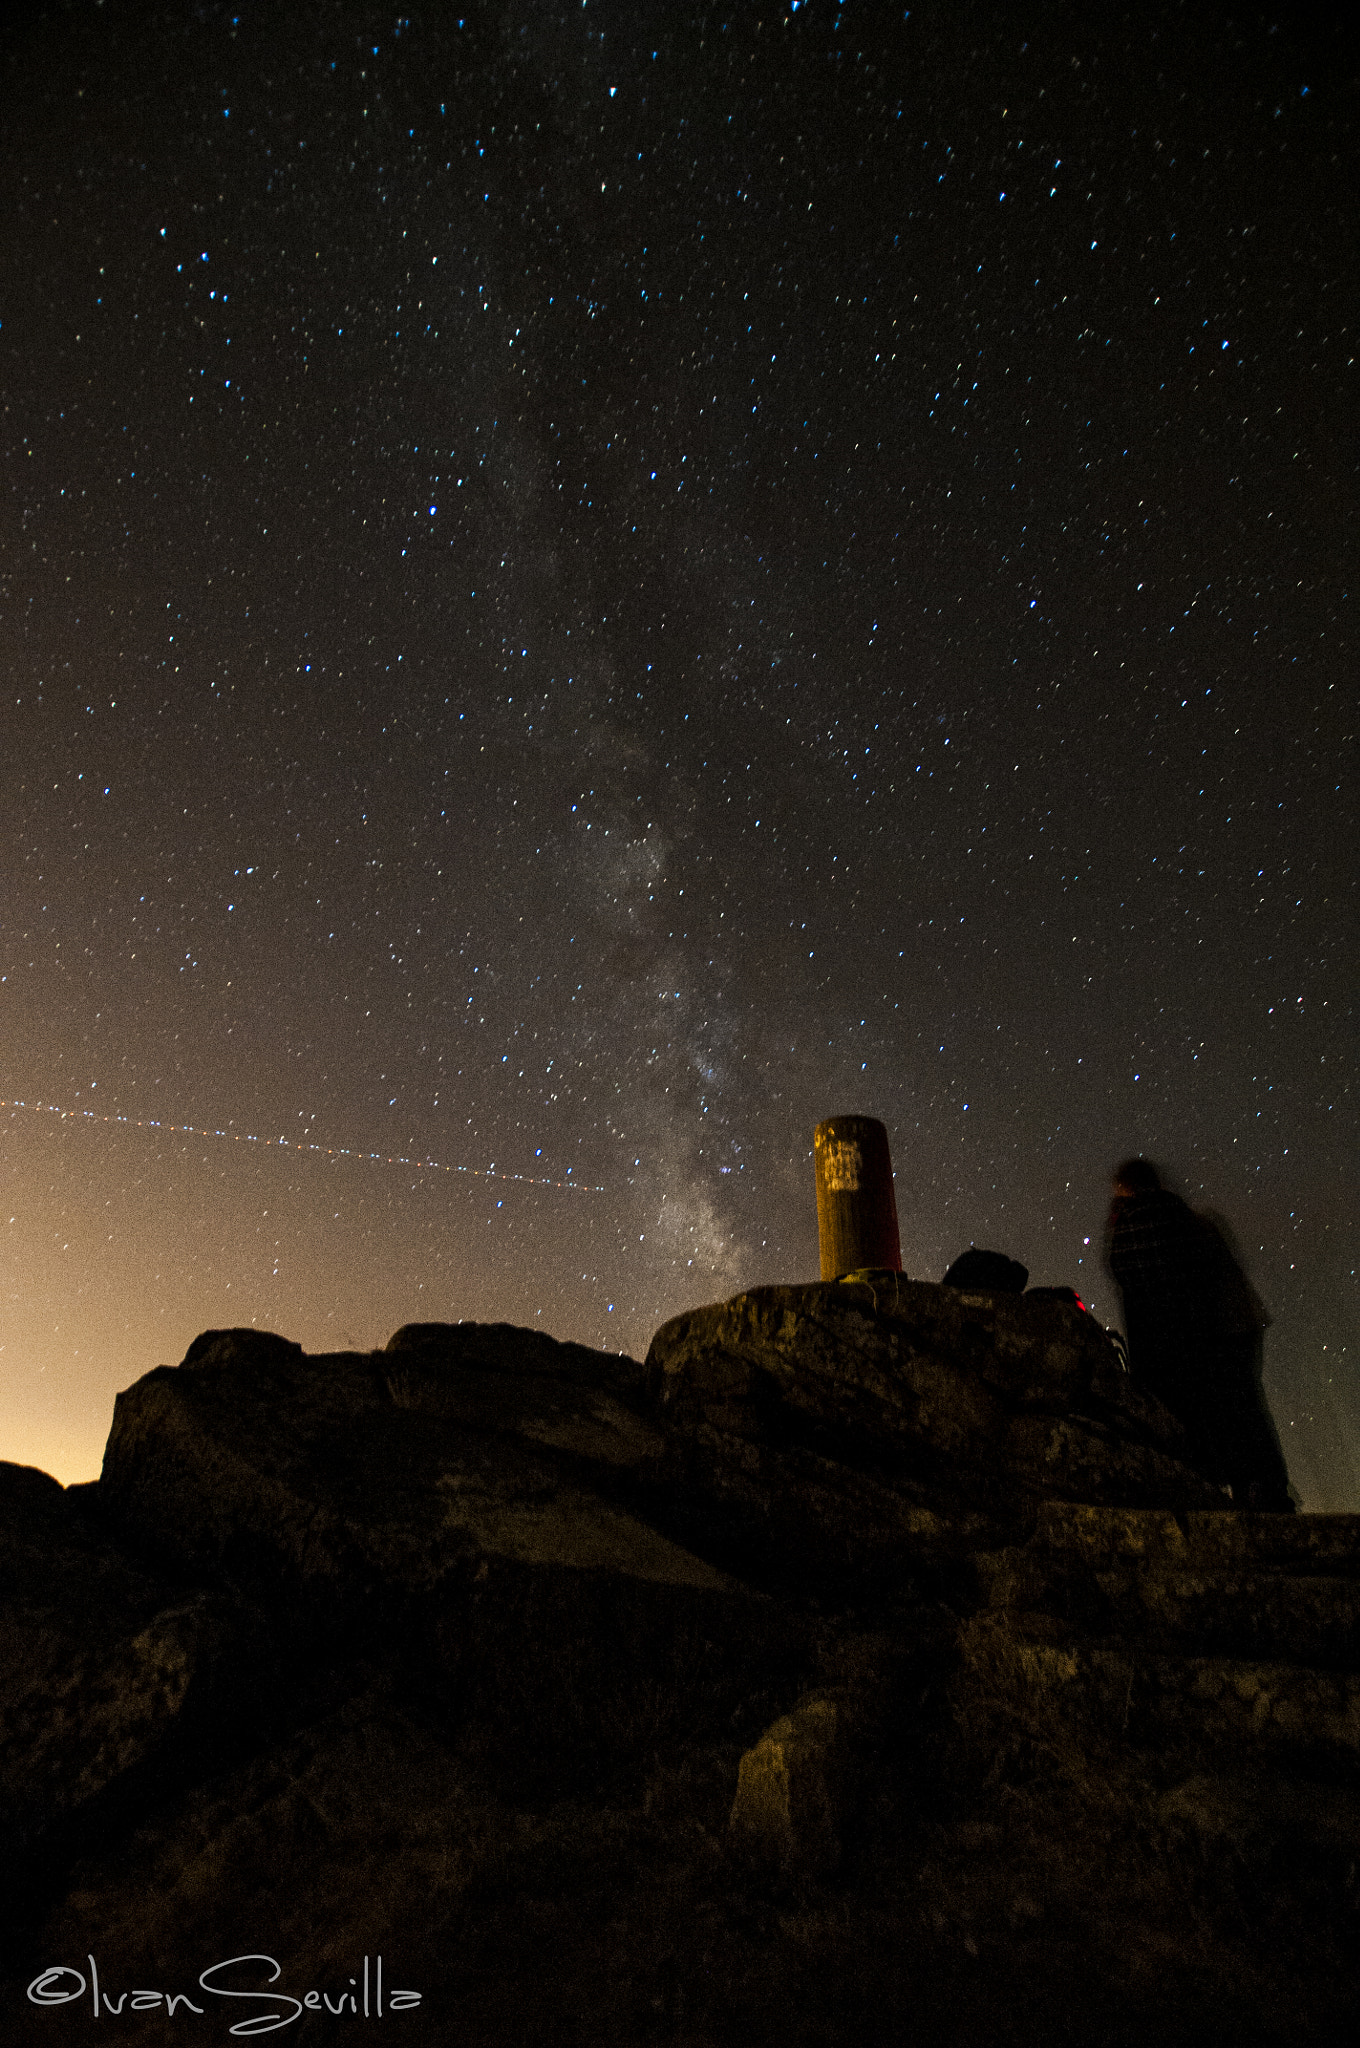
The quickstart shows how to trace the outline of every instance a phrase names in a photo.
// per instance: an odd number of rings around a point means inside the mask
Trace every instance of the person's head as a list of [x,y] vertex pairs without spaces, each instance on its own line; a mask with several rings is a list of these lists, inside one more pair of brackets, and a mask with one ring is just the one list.
[[1160,1190],[1162,1185],[1156,1168],[1145,1158],[1135,1157],[1123,1161],[1115,1168],[1112,1176],[1114,1188],[1119,1195],[1130,1196]]

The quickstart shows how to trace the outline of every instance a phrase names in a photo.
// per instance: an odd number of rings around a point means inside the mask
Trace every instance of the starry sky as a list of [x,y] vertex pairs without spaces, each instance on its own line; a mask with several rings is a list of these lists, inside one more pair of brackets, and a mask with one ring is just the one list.
[[749,3],[613,0],[393,8],[75,0],[28,10],[0,58],[3,675],[0,679],[0,1453],[78,1480],[97,1474],[115,1392],[213,1326],[258,1322],[317,1350],[376,1345],[408,1319],[505,1319],[640,1356],[665,1317],[756,1283],[817,1277],[812,1129],[831,1113],[878,1115],[890,1130],[906,1271],[933,1280],[973,1240],[1120,1316],[1100,1249],[1113,1163],[1142,1150],[1192,1203],[1225,1218],[1271,1315],[1266,1382],[1296,1487],[1310,1507],[1360,1507],[1356,1306],[1355,906],[1356,47],[1333,10]]

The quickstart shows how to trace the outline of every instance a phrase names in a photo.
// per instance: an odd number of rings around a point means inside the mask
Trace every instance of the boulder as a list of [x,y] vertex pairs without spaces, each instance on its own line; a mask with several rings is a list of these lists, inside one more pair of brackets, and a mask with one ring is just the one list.
[[54,1844],[75,1838],[89,1810],[132,1800],[173,1770],[204,1765],[221,1720],[239,1691],[241,1669],[260,1655],[258,1617],[240,1601],[210,1590],[187,1588],[117,1548],[78,1494],[37,1470],[0,1463],[0,1806],[4,1870],[34,1878],[36,1861]]
[[776,1719],[740,1758],[737,1787],[728,1822],[729,1839],[748,1859],[789,1874],[826,1874],[841,1861],[841,1834],[869,1787],[875,1797],[881,1793],[884,1755],[891,1755],[920,1706],[921,1686],[939,1663],[941,1615],[920,1609],[908,1620],[901,1614],[893,1632],[830,1628],[819,1643],[817,1682],[788,1713]]
[[815,1695],[772,1724],[757,1743],[741,1756],[737,1789],[729,1821],[729,1832],[763,1861],[812,1872],[833,1870],[840,1859],[839,1831],[845,1742],[836,1699]]
[[1360,1766],[1360,1517],[1139,1511],[1049,1501],[1029,1542],[978,1560],[987,1605],[961,1625],[960,1699],[1009,1699],[1022,1713],[1208,1765],[1223,1744],[1236,1754],[1348,1779]]
[[618,1397],[641,1372],[591,1354],[530,1333],[462,1326],[406,1328],[384,1353],[307,1356],[272,1335],[235,1332],[196,1343],[184,1367],[154,1371],[118,1398],[99,1489],[116,1527],[183,1570],[268,1598],[328,1655],[339,1641],[412,1667],[456,1720],[472,1716],[501,1745],[531,1744],[545,1756],[582,1743],[617,1756],[652,1738],[659,1726],[711,1693],[723,1695],[779,1622],[769,1603],[640,1518],[618,1496],[661,1452],[656,1431]]
[[1186,1442],[1176,1420],[1129,1381],[1101,1327],[1072,1303],[1010,1294],[973,1294],[884,1274],[814,1285],[767,1287],[677,1317],[657,1331],[647,1358],[647,1394],[669,1438],[676,1498],[713,1504],[731,1556],[749,1570],[778,1577],[781,1557],[822,1578],[860,1574],[872,1580],[940,1567],[1033,1523],[1039,1500],[1053,1496],[1183,1509],[1224,1504],[1222,1494],[1186,1462]]
[[1024,1293],[1028,1279],[1028,1268],[1004,1254],[973,1245],[953,1261],[943,1276],[942,1284],[971,1292]]
[[384,1354],[383,1381],[393,1405],[465,1427],[517,1435],[559,1453],[598,1480],[604,1473],[631,1474],[645,1482],[659,1465],[664,1449],[664,1438],[638,1412],[644,1389],[643,1367],[630,1358],[597,1352],[508,1325],[403,1325],[389,1341]]
[[[1312,2042],[1353,2036],[1360,1786],[1360,1519],[1235,1513],[1186,1463],[1179,1426],[1124,1375],[1098,1328],[1068,1301],[935,1288],[875,1270],[830,1285],[762,1289],[666,1325],[644,1364],[499,1325],[405,1325],[383,1351],[310,1357],[283,1338],[248,1330],[204,1332],[179,1368],[153,1371],[120,1398],[100,1483],[66,1492],[43,1475],[0,1467],[0,1562],[14,1626],[0,1644],[11,1897],[0,1920],[0,2003],[6,2039],[47,2043],[87,2024],[88,2003],[63,2024],[27,1988],[98,1969],[115,2018],[138,1984],[190,1996],[205,1965],[249,1949],[278,1957],[278,1991],[346,2015],[374,1976],[419,1990],[425,2031],[465,2043],[856,2042],[906,2030],[924,2042]],[[138,2041],[180,2040],[184,2013],[138,2013]]]

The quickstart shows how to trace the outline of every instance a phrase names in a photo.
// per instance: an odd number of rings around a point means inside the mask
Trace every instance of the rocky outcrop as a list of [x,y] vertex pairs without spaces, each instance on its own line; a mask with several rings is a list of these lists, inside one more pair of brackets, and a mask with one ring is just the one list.
[[419,1988],[429,2038],[474,2042],[814,2042],[1298,2042],[1347,2038],[1359,2014],[1351,1962],[1360,1908],[1360,1518],[1240,1515],[1191,1466],[1176,1422],[1130,1383],[1097,1326],[1065,1301],[959,1292],[878,1274],[824,1285],[760,1289],[667,1323],[644,1364],[501,1326],[408,1324],[379,1352],[315,1356],[259,1331],[213,1331],[120,1396],[99,1485],[64,1491],[42,1474],[0,1466],[0,1778],[9,1870],[0,2031],[47,2044],[71,2020],[27,1996],[43,1970],[99,1971],[109,2007],[138,2043],[182,2039],[186,2014],[116,2007],[130,1986],[154,1984],[212,2007],[198,1974],[225,1956],[276,1955],[277,1992],[340,2012],[384,1957],[385,1982]]
[[762,1859],[812,1871],[832,1870],[840,1859],[840,1827],[846,1742],[841,1704],[834,1698],[815,1694],[769,1727],[758,1743],[742,1755],[729,1827],[735,1837],[753,1847]]
[[178,1371],[154,1371],[119,1398],[99,1487],[110,1522],[178,1572],[203,1574],[250,1599],[264,1595],[321,1657],[338,1641],[411,1667],[454,1722],[471,1718],[500,1743],[518,1749],[528,1740],[545,1756],[579,1745],[631,1753],[710,1692],[720,1699],[785,1624],[767,1600],[655,1528],[625,1504],[662,1456],[661,1438],[621,1396],[638,1387],[641,1374],[530,1333],[474,1326],[407,1326],[383,1353],[307,1356],[273,1336],[209,1332]]
[[962,1697],[970,1703],[977,1691],[1005,1696],[1025,1711],[1201,1765],[1227,1747],[1240,1766],[1248,1759],[1293,1770],[1360,1777],[1360,1516],[1298,1517],[1269,1514],[1172,1514],[1045,1503],[1029,1544],[980,1559],[989,1603],[963,1626]]
[[961,1562],[1032,1527],[1039,1501],[1052,1497],[1176,1508],[1226,1506],[1223,1495],[1187,1463],[1187,1443],[1176,1419],[1131,1383],[1099,1325],[1073,1304],[1004,1294],[969,1294],[884,1273],[870,1280],[765,1288],[678,1317],[658,1330],[647,1359],[647,1391],[669,1435],[676,1499],[719,1532],[739,1567],[776,1584],[817,1582],[834,1598],[853,1586],[880,1593],[910,1577],[950,1586]]
[[241,1702],[243,1669],[261,1657],[259,1619],[245,1604],[218,1590],[189,1587],[149,1567],[111,1542],[77,1489],[67,1490],[39,1470],[0,1464],[0,1584],[4,1589],[4,1621],[0,1639],[0,1861],[8,1885],[31,1879],[43,1846],[65,1840],[83,1815],[126,1810],[156,1777],[200,1763],[204,1730]]
[[736,1852],[756,1865],[791,1876],[824,1875],[839,1867],[846,1828],[853,1831],[857,1812],[873,1788],[879,1760],[894,1748],[902,1728],[919,1724],[921,1704],[952,1647],[946,1610],[918,1609],[909,1620],[900,1609],[894,1630],[864,1633],[844,1624],[822,1638],[815,1683],[742,1754],[728,1825],[729,1841]]

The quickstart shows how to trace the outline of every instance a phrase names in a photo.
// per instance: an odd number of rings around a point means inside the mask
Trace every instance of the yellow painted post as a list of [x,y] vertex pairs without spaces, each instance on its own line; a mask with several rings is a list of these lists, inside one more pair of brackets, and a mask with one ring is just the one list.
[[868,1268],[902,1271],[899,1231],[888,1137],[882,1122],[854,1115],[829,1118],[817,1126],[814,1141],[817,1207],[822,1280],[832,1280],[849,1271]]

